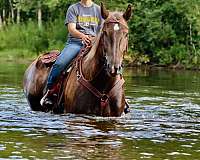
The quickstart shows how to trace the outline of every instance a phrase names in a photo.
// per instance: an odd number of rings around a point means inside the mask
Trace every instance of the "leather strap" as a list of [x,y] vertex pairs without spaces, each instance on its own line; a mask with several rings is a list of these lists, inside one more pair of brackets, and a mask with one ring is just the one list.
[[121,76],[120,80],[118,81],[117,82],[107,94],[104,94],[97,90],[90,82],[85,79],[82,73],[82,62],[83,56],[80,56],[78,60],[77,58],[76,64],[77,74],[77,78],[78,82],[86,88],[94,95],[99,99],[100,99],[100,102],[101,108],[107,107],[110,99],[112,99],[112,96],[113,98],[115,92],[113,91],[120,89],[123,85],[125,82],[124,78]]

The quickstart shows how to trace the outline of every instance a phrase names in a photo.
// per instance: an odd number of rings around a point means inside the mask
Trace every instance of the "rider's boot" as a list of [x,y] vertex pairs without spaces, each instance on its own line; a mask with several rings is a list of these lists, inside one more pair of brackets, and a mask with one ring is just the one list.
[[53,89],[49,90],[49,88],[43,97],[40,101],[41,106],[46,107],[52,107],[54,103],[54,99],[53,99],[56,95]]

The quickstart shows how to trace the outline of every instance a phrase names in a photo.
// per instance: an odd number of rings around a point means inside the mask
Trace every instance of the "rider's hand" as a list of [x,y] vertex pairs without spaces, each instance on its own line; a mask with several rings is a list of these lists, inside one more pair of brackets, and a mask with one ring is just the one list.
[[88,35],[83,35],[82,38],[81,38],[85,45],[89,46],[91,43],[91,37]]

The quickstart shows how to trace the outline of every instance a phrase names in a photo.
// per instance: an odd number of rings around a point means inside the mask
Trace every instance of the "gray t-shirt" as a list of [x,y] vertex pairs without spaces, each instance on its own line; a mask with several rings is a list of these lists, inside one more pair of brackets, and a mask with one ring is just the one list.
[[[103,21],[101,15],[100,8],[97,4],[93,3],[92,6],[88,7],[84,7],[79,1],[78,3],[74,4],[69,7],[67,12],[66,15],[65,25],[67,25],[69,23],[76,23],[76,29],[85,34],[93,36],[96,36],[99,31],[101,27],[102,21]],[[77,40],[80,41],[80,39],[73,37],[69,32],[68,36],[68,40],[77,41]]]

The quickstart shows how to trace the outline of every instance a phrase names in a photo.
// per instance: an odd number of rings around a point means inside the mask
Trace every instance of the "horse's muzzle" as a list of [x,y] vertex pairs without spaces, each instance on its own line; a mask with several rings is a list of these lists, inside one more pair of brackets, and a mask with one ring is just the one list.
[[117,75],[122,74],[122,66],[117,66],[119,67],[112,66],[112,67],[108,65],[107,68],[107,72],[108,70],[109,75],[113,76],[113,77]]

